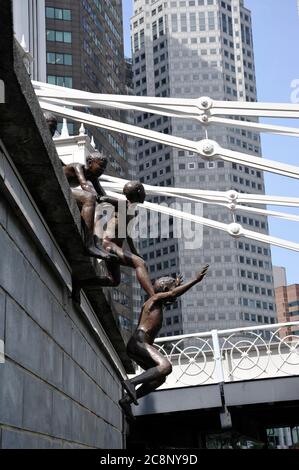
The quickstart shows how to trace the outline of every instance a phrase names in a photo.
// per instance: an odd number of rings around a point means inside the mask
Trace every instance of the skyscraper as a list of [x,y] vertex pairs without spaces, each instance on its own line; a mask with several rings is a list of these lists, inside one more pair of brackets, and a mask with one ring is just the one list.
[[33,59],[30,68],[30,73],[33,80],[46,81],[46,50],[45,27],[45,0],[13,0],[14,31],[17,39],[21,44],[25,40],[26,47]]
[[[75,2],[68,0],[46,0],[46,37],[47,59],[47,82],[53,84],[92,92],[121,94],[125,92],[125,75],[123,45],[122,16],[121,2],[80,0]],[[125,151],[126,139],[123,135],[102,130],[93,132],[98,148],[105,151],[116,174],[123,176],[127,174],[127,165]],[[107,110],[101,112],[101,116],[123,120],[122,112]]]
[[[273,272],[274,274],[275,300],[276,299],[277,314],[278,322],[282,323],[299,321],[299,284],[287,285],[286,270],[282,267],[274,266]],[[299,336],[299,331],[298,326],[292,326],[294,327],[282,328],[281,332],[282,338],[284,334],[284,336],[293,334]]]
[[[225,100],[256,101],[257,97],[250,11],[244,5],[243,0],[192,0],[186,1],[134,0],[134,15],[131,20],[134,90],[136,95],[163,96],[182,98],[194,98],[209,95],[212,99]],[[235,240],[226,233],[203,227],[203,243],[199,246],[188,246],[183,238],[175,238],[173,229],[168,240],[162,237],[141,240],[141,247],[153,279],[169,274],[182,272],[188,280],[206,263],[210,264],[209,274],[201,284],[191,290],[166,310],[162,335],[186,333],[217,328],[248,326],[254,323],[272,323],[276,318],[270,246],[244,239]],[[155,185],[207,189],[224,191],[232,189],[242,192],[262,194],[265,192],[263,174],[246,166],[221,161],[205,162],[198,155],[191,152],[169,148],[143,139],[136,146],[136,163],[141,181]],[[209,137],[224,147],[261,157],[260,137],[257,133],[238,129],[212,126],[205,128],[196,121],[140,113],[136,118],[137,125],[197,141]],[[236,221],[246,228],[268,234],[268,225],[266,217],[236,212]],[[233,220],[232,214],[228,209],[214,205],[203,205],[203,216],[229,224]],[[155,197],[154,202],[166,202],[164,197]],[[174,228],[176,223],[170,219],[170,223]]]

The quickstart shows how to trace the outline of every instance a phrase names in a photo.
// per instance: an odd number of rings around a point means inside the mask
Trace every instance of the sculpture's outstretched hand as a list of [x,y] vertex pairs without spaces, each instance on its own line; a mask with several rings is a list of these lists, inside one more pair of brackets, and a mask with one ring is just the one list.
[[196,277],[199,282],[204,278],[207,273],[209,267],[208,263],[207,265],[205,265],[203,269],[198,273]]
[[176,282],[175,286],[177,287],[183,284],[184,279],[182,274],[178,274],[176,278]]

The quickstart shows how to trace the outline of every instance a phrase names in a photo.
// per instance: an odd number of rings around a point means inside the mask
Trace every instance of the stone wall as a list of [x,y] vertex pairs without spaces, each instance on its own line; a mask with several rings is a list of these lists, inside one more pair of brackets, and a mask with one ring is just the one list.
[[2,39],[0,43],[0,81],[5,87],[5,102],[0,104],[0,346],[4,340],[5,363],[1,363],[2,357],[0,353],[0,448],[122,448],[124,440],[124,421],[118,402],[121,395],[121,381],[132,368],[132,363],[126,354],[125,342],[109,303],[101,289],[86,289],[82,291],[80,305],[71,300],[72,282],[93,277],[97,274],[97,264],[86,256],[80,214],[65,177],[53,142],[21,57],[20,47],[14,42],[11,1],[1,2],[0,29]]
[[[122,414],[117,403],[121,393],[120,379],[124,373],[123,366],[83,293],[81,308],[72,302],[69,289],[70,271],[68,265],[21,180],[8,157],[1,150],[0,165],[1,184],[0,195],[0,337],[5,342],[5,363],[0,365],[0,448],[62,448],[77,447],[122,448]],[[45,250],[51,250],[52,258],[46,256]]]

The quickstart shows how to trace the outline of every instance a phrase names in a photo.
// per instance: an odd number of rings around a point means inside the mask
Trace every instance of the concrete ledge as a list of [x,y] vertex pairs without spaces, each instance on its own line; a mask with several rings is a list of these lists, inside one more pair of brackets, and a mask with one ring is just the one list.
[[224,384],[224,392],[226,405],[229,407],[251,405],[256,404],[295,401],[299,401],[299,376],[294,376],[290,377],[286,376],[286,377],[273,378],[238,382]]
[[[133,412],[135,416],[141,416],[154,414],[175,413],[180,411],[197,410],[205,410],[222,407],[221,397],[219,384],[211,385],[159,390],[140,400],[139,406],[133,406]],[[299,376],[294,376],[290,377],[276,378],[227,383],[223,384],[225,405],[230,408],[243,406],[264,404],[264,405],[288,402],[299,403]]]
[[196,387],[189,387],[157,391],[147,396],[140,400],[140,405],[132,407],[134,415],[138,416],[163,413],[177,412],[191,410],[199,410],[215,408],[220,408],[222,405],[219,386],[217,383],[216,385],[212,385]]
[[[12,161],[22,178],[31,196],[46,222],[58,245],[70,266],[74,277],[78,279],[86,279],[96,275],[96,264],[89,258],[84,255],[84,246],[82,238],[82,230],[79,210],[70,190],[68,183],[63,173],[61,164],[28,75],[20,56],[17,46],[14,42],[12,20],[11,2],[6,1],[1,4],[0,26],[1,34],[4,40],[0,42],[0,80],[3,80],[5,87],[5,103],[0,105],[0,137]],[[115,317],[101,289],[97,291],[85,291],[88,300],[99,319],[128,372],[133,372],[132,363],[126,354],[125,345]]]

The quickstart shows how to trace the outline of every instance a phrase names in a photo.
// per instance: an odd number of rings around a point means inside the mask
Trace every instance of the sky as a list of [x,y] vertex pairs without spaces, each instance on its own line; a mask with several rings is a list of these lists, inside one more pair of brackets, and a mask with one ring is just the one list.
[[[292,103],[292,82],[297,79],[299,88],[299,56],[298,52],[299,36],[299,17],[296,0],[245,0],[245,6],[252,11],[252,19],[258,98],[260,102]],[[262,151],[265,158],[299,166],[299,138],[278,136],[271,134],[262,134]],[[288,284],[299,283],[299,253],[289,250],[272,247],[272,261],[274,265],[286,267]],[[299,180],[292,179],[269,173],[265,173],[266,194],[299,197]],[[269,219],[270,235],[293,241],[299,242],[299,223],[270,217]],[[123,8],[125,47],[125,56],[131,57],[130,44],[130,32],[129,23],[132,10],[132,0],[123,0]],[[264,120],[262,121],[295,127],[299,127],[298,120],[273,120]],[[268,206],[269,209],[299,214],[299,209]],[[298,107],[299,105],[299,91],[298,94]]]

